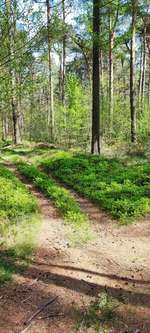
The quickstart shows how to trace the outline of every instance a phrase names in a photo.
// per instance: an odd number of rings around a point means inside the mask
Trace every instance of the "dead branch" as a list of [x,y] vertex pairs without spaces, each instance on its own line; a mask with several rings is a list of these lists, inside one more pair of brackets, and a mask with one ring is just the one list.
[[23,303],[24,303],[32,297],[31,295],[29,296],[20,302]]
[[29,319],[24,322],[24,325],[28,325],[32,320],[36,318],[38,314],[42,312],[47,306],[55,302],[58,297],[57,295],[56,297],[55,297],[52,299],[51,299],[46,303],[39,308]]
[[62,317],[65,315],[62,313],[50,313],[49,315],[45,316],[39,318],[40,320],[45,319],[56,317]]

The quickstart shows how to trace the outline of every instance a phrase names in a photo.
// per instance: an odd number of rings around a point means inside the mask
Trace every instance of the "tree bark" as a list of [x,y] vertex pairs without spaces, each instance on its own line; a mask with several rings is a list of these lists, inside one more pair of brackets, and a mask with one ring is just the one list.
[[11,104],[12,112],[13,132],[13,142],[14,144],[18,144],[19,140],[19,132],[18,123],[17,104],[17,94],[16,89],[17,81],[16,77],[15,60],[15,56],[14,52],[15,48],[15,44],[16,26],[16,1],[11,2],[11,0],[7,1],[6,0],[6,4],[8,19],[10,27],[9,32],[9,39],[10,59],[11,60],[10,64],[11,90]]
[[99,54],[100,24],[100,1],[98,0],[93,0],[93,81],[92,79],[93,84],[92,88],[93,92],[92,99],[92,135],[91,148],[91,152],[92,154],[96,153],[100,154],[100,90],[99,59]]
[[142,87],[142,80],[143,72],[142,74],[143,68],[143,41],[142,43],[143,39],[142,37],[141,40],[141,50],[140,65],[140,70],[139,85],[139,105],[141,101]]
[[21,73],[18,73],[18,75],[16,77],[18,87],[17,102],[17,115],[18,131],[19,140],[20,142],[22,141],[23,131],[23,121],[22,104],[22,100],[21,83]]
[[[103,93],[104,95],[103,86],[104,73],[103,66],[103,53],[101,48],[100,50],[100,94],[101,106],[100,106],[103,110]],[[103,130],[103,122],[101,122],[101,127]]]
[[142,77],[141,92],[141,101],[142,111],[144,111],[144,105],[145,89],[145,81],[146,65],[146,26],[144,26],[143,39],[143,64]]
[[30,114],[29,123],[29,141],[31,142],[33,138],[33,116],[35,103],[34,88],[34,68],[32,64],[30,66],[30,71],[31,79],[30,77],[31,82],[30,97],[30,111],[29,116]]
[[149,76],[148,81],[149,81],[148,84],[148,103],[150,107],[150,47],[149,49],[148,55],[149,59],[149,74],[148,78]]
[[58,55],[59,55],[59,98],[61,102],[62,99],[62,50],[61,50]]
[[136,27],[136,14],[137,0],[132,0],[132,16],[131,35],[131,41],[130,60],[130,103],[131,121],[131,142],[135,143],[137,139],[136,126],[136,95],[135,76],[135,45]]
[[[103,82],[103,76],[105,76],[103,75],[104,73],[103,73],[103,52],[102,52],[102,49],[100,50],[100,78],[101,78],[101,81],[100,82],[102,83]],[[102,82],[101,82],[102,81]]]
[[113,113],[114,99],[114,95],[113,80],[114,82],[113,75],[113,55],[114,37],[114,32],[112,28],[112,20],[111,15],[110,13],[109,22],[109,114],[110,126],[109,130],[110,134],[110,138],[111,138],[113,129]]
[[8,132],[8,121],[6,112],[1,110],[2,114],[1,115],[2,131],[2,141],[6,141],[7,140]]
[[49,79],[49,83],[48,98],[49,102],[48,115],[48,126],[49,138],[52,143],[54,139],[54,117],[53,102],[53,98],[52,81],[52,76],[51,59],[51,34],[50,29],[51,19],[50,4],[50,0],[46,0],[47,14],[47,25],[48,43],[48,66],[49,74],[48,72]]
[[63,36],[63,43],[62,47],[63,45],[62,52],[62,102],[64,106],[65,103],[65,78],[66,62],[66,41],[65,24],[65,18],[66,20],[65,13],[65,0],[62,0],[62,4],[63,20],[63,27],[64,31]]

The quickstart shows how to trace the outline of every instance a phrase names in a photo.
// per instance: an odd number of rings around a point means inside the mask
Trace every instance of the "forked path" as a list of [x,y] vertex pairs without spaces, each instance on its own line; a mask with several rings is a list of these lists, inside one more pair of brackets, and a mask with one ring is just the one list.
[[[27,186],[37,199],[40,207],[42,220],[40,233],[38,239],[37,249],[33,257],[32,265],[23,273],[16,275],[13,282],[0,288],[0,333],[30,332],[31,333],[72,333],[76,322],[77,310],[81,310],[90,303],[91,297],[103,291],[107,291],[111,295],[123,301],[117,309],[113,321],[107,323],[111,333],[135,332],[138,328],[141,333],[150,333],[150,327],[150,222],[148,219],[135,225],[119,227],[108,219],[105,214],[99,211],[97,207],[81,198],[88,213],[95,221],[91,222],[96,235],[94,240],[77,247],[72,247],[68,240],[68,225],[66,226],[51,202],[31,184],[28,183],[25,178],[21,177],[21,179]],[[48,306],[34,319],[26,325],[24,323],[36,312],[39,307],[55,296],[58,296],[57,300],[52,304]],[[94,218],[93,213],[96,214]]]

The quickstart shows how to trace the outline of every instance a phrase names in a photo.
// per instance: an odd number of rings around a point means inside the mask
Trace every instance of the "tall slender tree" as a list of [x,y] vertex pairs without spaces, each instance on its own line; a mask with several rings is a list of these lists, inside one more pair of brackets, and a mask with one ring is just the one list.
[[19,130],[18,121],[17,102],[17,85],[16,66],[15,46],[16,32],[16,17],[17,5],[16,0],[12,1],[10,0],[6,3],[8,20],[9,24],[9,42],[10,62],[10,67],[9,65],[10,73],[10,77],[11,97],[11,105],[12,111],[13,131],[13,141],[16,145],[19,141]]
[[137,1],[139,0],[132,0],[131,3],[132,16],[131,31],[131,40],[130,59],[130,102],[131,122],[131,142],[135,143],[137,139],[136,126],[137,119],[136,118],[136,87],[135,76],[136,72],[135,67],[135,58],[136,46],[135,42],[136,32],[136,26],[137,6]]
[[62,52],[62,102],[64,106],[65,100],[65,78],[66,62],[66,40],[65,23],[66,18],[65,9],[65,0],[62,0],[62,7],[63,23],[63,35]]
[[99,59],[100,29],[100,0],[93,0],[93,78],[92,99],[92,133],[91,150],[91,154],[96,153],[100,154],[100,86],[99,63]]
[[53,99],[53,95],[52,76],[52,71],[51,52],[51,11],[50,0],[46,0],[47,16],[47,28],[48,46],[48,70],[49,70],[48,74],[49,78],[48,97],[48,128],[50,141],[53,141],[54,139],[54,118]]
[[141,96],[142,108],[142,112],[144,108],[145,89],[145,85],[146,73],[146,26],[144,23],[143,32],[143,63],[142,78],[142,87]]
[[113,118],[114,100],[114,89],[113,85],[114,79],[114,71],[113,56],[114,38],[114,30],[112,24],[112,20],[111,13],[109,13],[109,109],[110,127],[110,137],[112,133],[113,123]]

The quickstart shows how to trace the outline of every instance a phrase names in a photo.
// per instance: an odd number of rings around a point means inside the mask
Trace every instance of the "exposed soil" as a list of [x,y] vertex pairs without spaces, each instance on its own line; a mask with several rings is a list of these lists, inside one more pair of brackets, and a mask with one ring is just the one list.
[[[42,220],[41,229],[38,240],[37,249],[34,254],[32,263],[26,271],[16,275],[13,282],[0,287],[0,333],[30,332],[31,333],[72,333],[77,319],[77,309],[82,313],[83,308],[88,305],[92,298],[102,291],[107,291],[111,295],[120,300],[124,301],[117,309],[113,321],[108,322],[108,326],[113,333],[124,333],[124,332],[135,333],[139,329],[141,333],[150,333],[150,221],[148,218],[133,225],[119,227],[112,221],[92,203],[78,196],[76,197],[82,207],[88,214],[91,218],[92,227],[96,234],[96,238],[86,244],[76,247],[72,247],[67,238],[68,228],[60,217],[57,211],[49,200],[32,185],[28,183],[24,177],[21,178],[38,200]],[[52,304],[48,306],[33,320],[29,326],[24,324],[37,309],[41,304],[45,304],[47,301],[56,296],[59,298]],[[49,315],[49,318],[41,318]]]

